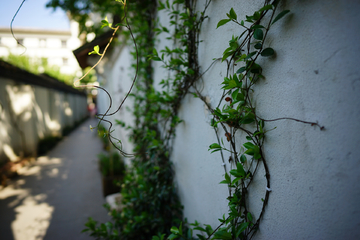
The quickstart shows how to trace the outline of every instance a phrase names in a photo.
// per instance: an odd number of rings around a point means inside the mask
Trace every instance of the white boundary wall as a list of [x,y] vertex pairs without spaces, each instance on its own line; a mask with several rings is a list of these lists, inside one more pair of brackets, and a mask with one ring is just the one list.
[[[112,99],[112,106],[108,113],[114,113],[118,108],[131,86],[133,78],[130,67],[131,59],[129,47],[123,45],[120,47],[116,47],[113,51],[108,53],[107,58],[100,63],[96,70],[102,74],[97,74],[98,80],[101,84],[109,93]],[[131,113],[132,103],[130,96],[124,103],[123,107],[116,113],[110,116],[105,118],[113,123],[113,130],[112,135],[121,141],[121,146],[124,151],[128,153],[132,152],[133,144],[126,140],[129,138],[130,131],[118,126],[116,120],[122,121],[128,126],[133,125],[134,119]],[[103,90],[98,90],[97,102],[98,114],[104,114],[108,109],[110,100],[107,94]],[[103,121],[102,125],[108,129],[109,125]],[[129,164],[131,159],[124,159]]]
[[[288,9],[292,12],[271,28],[266,44],[276,50],[276,57],[260,60],[267,80],[260,81],[255,88],[256,108],[261,117],[265,119],[273,119],[281,117],[290,117],[308,121],[317,121],[327,129],[322,132],[316,127],[289,120],[266,123],[266,130],[277,128],[267,133],[264,149],[270,172],[272,192],[256,239],[360,239],[360,233],[360,82],[360,24],[360,1],[316,1],[284,1],[277,11]],[[218,153],[210,154],[208,146],[217,141],[210,125],[211,116],[201,101],[189,95],[182,103],[179,115],[184,121],[177,129],[172,158],[176,174],[175,178],[179,194],[183,204],[185,217],[191,222],[195,220],[216,227],[219,223],[217,219],[227,212],[227,186],[218,184],[225,177],[221,159]],[[239,27],[231,23],[216,29],[218,21],[225,18],[230,8],[234,8],[240,20],[260,8],[264,1],[212,1],[208,9],[209,18],[204,22],[200,37],[199,60],[203,71],[211,64],[213,58],[218,58],[227,47],[232,35],[239,35]],[[107,81],[105,86],[113,97],[120,99],[127,90],[130,79],[120,80],[120,67],[128,71],[130,57],[125,47],[122,52],[112,56],[112,66],[105,70]],[[203,77],[203,89],[202,94],[208,97],[212,106],[216,105],[221,95],[221,83],[226,73],[225,64],[217,63]],[[251,208],[256,216],[260,212],[261,200],[265,193],[265,178],[261,177],[255,179],[250,198]],[[154,64],[156,81],[160,81],[165,71]],[[99,109],[102,114],[105,108],[102,93],[99,93]],[[123,117],[115,116],[111,119],[119,119],[131,122],[131,118],[124,113]],[[202,10],[205,0],[198,0],[198,8]],[[166,26],[166,16],[160,16],[160,21]],[[158,51],[164,46],[165,39],[160,40]]]
[[88,115],[87,108],[87,101],[85,95],[79,95],[42,87],[16,82],[11,79],[0,77],[0,163],[7,160],[16,161],[23,154],[29,156],[36,156],[38,140],[48,136],[61,136],[62,130],[66,127],[71,127],[77,122],[82,120]]

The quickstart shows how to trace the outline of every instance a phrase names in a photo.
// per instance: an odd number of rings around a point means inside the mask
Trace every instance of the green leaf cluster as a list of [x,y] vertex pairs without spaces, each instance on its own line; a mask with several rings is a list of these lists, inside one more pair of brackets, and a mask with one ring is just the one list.
[[99,45],[95,45],[97,46],[94,46],[93,51],[89,52],[88,55],[96,54],[100,56],[103,55],[99,53]]
[[98,155],[99,163],[99,167],[101,172],[103,176],[107,177],[108,176],[124,176],[125,172],[126,169],[125,164],[122,158],[118,152],[114,152],[112,153],[102,153]]
[[237,15],[232,7],[229,12],[229,13],[226,14],[228,18],[227,19],[223,19],[219,21],[216,28],[220,28],[218,27],[222,26],[231,21],[237,21]]
[[73,86],[74,79],[76,79],[75,72],[72,76],[72,74],[64,74],[60,72],[60,68],[58,66],[54,65],[50,65],[48,64],[48,60],[45,58],[35,58],[24,55],[19,55],[11,54],[11,53],[6,57],[2,57],[1,59],[8,62],[13,65],[30,72],[34,74],[45,74],[55,79],[68,85]]

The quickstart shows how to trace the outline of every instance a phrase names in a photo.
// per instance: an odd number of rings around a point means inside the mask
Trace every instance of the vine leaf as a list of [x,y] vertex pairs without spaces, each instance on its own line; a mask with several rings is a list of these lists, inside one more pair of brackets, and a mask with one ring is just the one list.
[[253,148],[254,146],[254,144],[250,142],[247,142],[242,145],[247,149]]
[[244,154],[242,155],[241,155],[240,159],[241,163],[245,163],[247,160],[246,156]]
[[239,68],[236,73],[240,74],[241,73],[245,71],[246,69],[246,67],[244,66],[240,68]]
[[161,61],[162,60],[158,55],[158,53],[156,49],[154,47],[153,52],[153,54],[149,55],[148,54],[148,59],[150,59],[156,61]]
[[268,10],[273,9],[273,5],[272,4],[268,4],[270,5],[267,5],[263,7],[258,11],[261,12]]
[[254,34],[255,35],[253,35],[255,39],[259,40],[263,40],[263,32],[260,28],[256,28],[258,29],[255,29]]
[[218,28],[223,25],[224,25],[230,21],[232,20],[230,19],[223,19],[219,21],[216,28]]
[[241,224],[240,225],[236,234],[236,238],[237,237],[248,227],[249,223],[250,222],[245,222]]
[[262,44],[260,43],[256,43],[254,46],[255,49],[261,49],[262,48]]
[[213,153],[217,151],[219,151],[223,148],[219,145],[220,144],[214,143],[210,145],[208,151],[212,149],[215,149],[210,153]]
[[264,26],[260,25],[255,25],[250,28],[251,29],[255,29],[262,28],[266,28]]
[[251,213],[249,212],[248,211],[247,216],[248,219],[251,223],[253,218]]
[[230,10],[230,14],[229,12],[231,19],[233,19],[237,20],[237,15],[232,7]]
[[99,52],[99,45],[95,45],[97,46],[94,46],[94,50],[93,51],[88,53],[88,55],[96,54],[101,56],[101,54]]
[[175,234],[180,234],[180,230],[176,227],[174,226],[172,227],[171,227],[170,231]]
[[277,15],[271,24],[273,24],[279,20],[283,17],[288,13],[291,11],[289,10],[285,10],[283,11]]
[[217,239],[222,239],[229,240],[233,239],[232,236],[232,234],[223,229],[222,229],[218,231],[214,234],[216,240]]
[[227,174],[229,173],[225,173],[225,180],[221,181],[220,184],[231,184],[231,179],[229,175]]
[[246,56],[245,60],[247,60],[254,56],[257,52],[258,51],[254,51],[250,53]]
[[267,48],[265,49],[261,52],[261,56],[266,57],[274,55],[275,51],[271,48]]
[[101,21],[102,23],[101,29],[108,26],[111,28],[112,26],[112,24],[108,22],[108,20],[107,15],[104,20]]
[[246,174],[245,171],[241,163],[237,163],[237,171],[243,178]]
[[179,237],[178,236],[178,235],[173,233],[169,236],[168,237],[167,239],[172,240]]
[[159,4],[158,2],[159,6],[158,9],[159,11],[165,9],[165,4],[160,1],[159,0]]

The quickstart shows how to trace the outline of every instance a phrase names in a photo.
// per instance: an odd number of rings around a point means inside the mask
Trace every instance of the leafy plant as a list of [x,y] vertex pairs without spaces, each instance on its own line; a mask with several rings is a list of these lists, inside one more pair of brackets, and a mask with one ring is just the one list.
[[123,176],[125,173],[125,164],[122,158],[118,152],[114,152],[112,153],[102,153],[98,155],[99,163],[100,170],[103,176]]
[[108,129],[106,129],[104,125],[100,124],[97,127],[97,131],[98,135],[101,140],[103,144],[103,148],[109,152],[111,147],[110,142],[108,138]]
[[75,75],[64,74],[60,72],[60,68],[57,66],[50,66],[45,58],[40,59],[32,58],[25,56],[10,54],[8,55],[10,56],[4,57],[4,60],[18,67],[28,71],[34,74],[39,74],[43,73],[48,75],[56,79],[69,85],[72,85],[75,78]]
[[[278,0],[272,2],[265,0],[263,6],[252,14],[241,20],[234,9],[230,9],[225,18],[219,21],[216,28],[229,24],[235,24],[243,30],[240,34],[232,36],[222,55],[213,61],[226,62],[226,74],[221,85],[223,92],[216,107],[212,107],[195,84],[203,76],[198,61],[197,47],[200,43],[199,34],[203,21],[207,18],[206,11],[212,0],[206,1],[203,11],[196,12],[196,1],[191,0],[159,1],[157,11],[162,11],[168,14],[170,27],[162,26],[160,22],[154,20],[156,5],[152,0],[130,2],[120,1],[125,6],[117,13],[122,14],[124,22],[115,26],[125,26],[123,34],[127,34],[129,40],[134,46],[132,53],[134,60],[133,66],[136,80],[135,91],[131,94],[134,104],[132,112],[135,117],[134,126],[126,126],[120,121],[116,122],[121,126],[131,130],[131,139],[135,145],[132,165],[125,177],[121,193],[124,207],[122,213],[111,211],[112,221],[99,226],[90,218],[84,231],[90,231],[92,236],[108,239],[151,239],[155,240],[166,239],[251,239],[258,229],[270,195],[270,172],[262,150],[266,133],[265,122],[287,119],[322,127],[316,123],[289,118],[283,118],[268,120],[259,117],[253,98],[254,86],[264,78],[263,69],[257,59],[275,56],[275,50],[266,46],[266,39],[271,26],[288,14],[288,9],[277,14]],[[224,196],[228,201],[228,210],[219,220],[219,224],[215,229],[206,224],[182,222],[182,209],[173,184],[173,174],[170,158],[177,125],[183,121],[177,116],[182,100],[190,94],[203,101],[213,115],[212,126],[218,141],[208,146],[211,153],[221,153],[219,160],[225,162],[222,152],[226,151],[230,153],[229,161],[233,168],[224,172],[224,179],[219,183],[228,185],[230,195]],[[256,174],[265,174],[266,186],[260,214],[256,217],[249,207],[248,193]],[[154,85],[154,79],[151,61],[158,61],[168,72],[168,76],[158,82],[163,89],[158,90]],[[167,40],[173,40],[171,45],[157,51],[153,45],[158,34],[167,35]],[[110,126],[103,135],[112,143],[111,128],[113,124],[109,122]],[[114,29],[106,17],[100,28],[107,27]],[[99,116],[100,120],[108,122],[105,117],[114,114],[107,112]],[[96,46],[90,54],[105,55]],[[94,4],[86,7],[94,10],[100,4],[94,0]],[[240,131],[246,137],[240,141],[236,137]],[[225,134],[226,142],[219,136],[220,128]],[[136,17],[126,18],[127,11],[132,12]],[[265,173],[258,173],[259,165],[263,165]],[[229,70],[234,66],[240,66],[234,73]],[[194,238],[193,230],[201,231]],[[122,154],[127,155],[121,148],[115,145]]]
[[[147,58],[153,51],[154,36],[152,30],[155,22],[153,16],[156,10],[156,5],[151,1],[144,1],[136,3],[129,2],[127,10],[136,12],[137,17],[128,19],[131,28],[125,33],[135,42],[137,47],[132,53],[136,62],[133,67],[138,68],[137,77],[136,94],[133,94],[135,104],[134,108],[135,126],[131,128],[132,134],[131,138],[134,143],[136,154],[124,178],[121,190],[124,208],[121,213],[115,211],[111,211],[112,221],[98,226],[94,220],[89,219],[85,231],[89,231],[91,236],[107,239],[151,239],[151,237],[160,233],[170,234],[171,227],[180,223],[182,218],[182,207],[179,201],[173,182],[173,173],[169,157],[169,150],[161,136],[155,119],[158,114],[166,115],[166,111],[161,111],[158,105],[158,99],[164,104],[170,100],[172,96],[162,97],[151,87],[153,80],[151,63]],[[112,141],[111,128],[104,130],[104,135],[107,140]],[[172,125],[180,121],[177,117],[170,121]],[[118,121],[119,125],[124,126],[122,122]]]

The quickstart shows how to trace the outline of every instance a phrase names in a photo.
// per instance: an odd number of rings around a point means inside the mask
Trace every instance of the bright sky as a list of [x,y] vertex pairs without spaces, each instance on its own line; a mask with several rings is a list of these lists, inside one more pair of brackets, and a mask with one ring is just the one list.
[[[18,13],[13,23],[13,28],[19,27],[24,28],[24,27],[31,28],[43,29],[64,30],[69,30],[70,28],[69,21],[65,13],[60,8],[55,12],[50,8],[46,8],[45,5],[50,0],[25,0],[25,1]],[[9,27],[13,17],[23,0],[0,0],[0,27]]]

